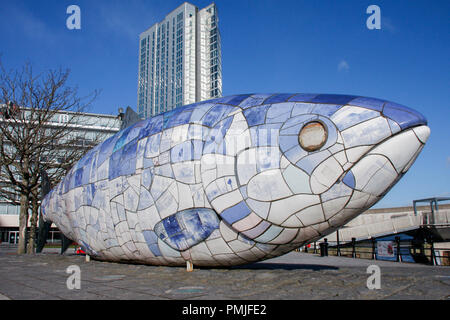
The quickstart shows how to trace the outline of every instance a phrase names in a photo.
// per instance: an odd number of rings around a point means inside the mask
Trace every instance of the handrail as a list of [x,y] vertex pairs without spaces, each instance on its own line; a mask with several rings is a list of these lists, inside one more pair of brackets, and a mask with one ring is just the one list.
[[413,258],[415,263],[419,262],[434,265],[450,265],[450,249],[440,248],[435,248],[435,243],[431,242],[423,243],[420,245],[402,242],[399,237],[396,237],[395,241],[393,241],[393,248],[392,257],[387,259],[378,255],[378,249],[374,238],[371,242],[357,243],[354,238],[353,241],[346,243],[338,243],[335,241],[329,241],[325,238],[323,242],[313,242],[313,248],[302,247],[304,252],[316,254],[320,253],[320,256],[337,256],[357,258],[376,260],[388,260],[400,262],[413,262],[406,260]]

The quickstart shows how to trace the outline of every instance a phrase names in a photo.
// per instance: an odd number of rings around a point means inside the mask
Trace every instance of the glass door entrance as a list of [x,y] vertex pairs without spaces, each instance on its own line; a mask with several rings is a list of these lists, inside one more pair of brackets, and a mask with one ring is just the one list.
[[9,234],[8,239],[10,244],[18,244],[19,240],[19,231],[9,231]]

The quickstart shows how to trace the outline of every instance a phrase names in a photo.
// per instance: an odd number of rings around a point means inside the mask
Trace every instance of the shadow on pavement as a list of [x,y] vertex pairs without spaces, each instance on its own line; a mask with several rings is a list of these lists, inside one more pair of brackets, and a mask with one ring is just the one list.
[[264,263],[258,262],[260,263],[254,263],[246,265],[236,266],[231,267],[231,269],[260,269],[275,270],[279,269],[288,270],[310,270],[314,271],[327,270],[339,270],[339,268],[334,266],[315,265],[311,264],[300,264],[278,263]]

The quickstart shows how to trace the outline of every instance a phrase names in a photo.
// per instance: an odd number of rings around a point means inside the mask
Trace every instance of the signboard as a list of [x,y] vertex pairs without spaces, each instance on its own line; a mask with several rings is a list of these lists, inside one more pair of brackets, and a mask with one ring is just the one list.
[[377,251],[378,257],[393,258],[395,257],[394,248],[394,242],[392,241],[378,241],[377,244]]

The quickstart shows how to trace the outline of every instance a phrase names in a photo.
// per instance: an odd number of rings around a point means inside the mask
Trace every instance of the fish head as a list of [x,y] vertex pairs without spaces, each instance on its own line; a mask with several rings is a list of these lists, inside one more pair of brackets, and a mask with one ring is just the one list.
[[[272,108],[279,109],[272,114],[281,114],[283,109],[288,111],[284,120],[275,137],[268,131],[268,141],[278,141],[278,148],[269,148],[260,143],[255,152],[256,166],[261,169],[251,178],[238,179],[246,184],[247,202],[261,219],[280,228],[310,228],[318,238],[332,232],[375,204],[390,190],[409,169],[423,148],[430,134],[425,117],[416,111],[402,105],[373,98],[354,97],[351,101],[345,104],[298,102],[286,102],[270,106],[266,115],[265,125],[272,121],[269,115]],[[244,178],[249,170],[244,165],[240,170],[238,158],[238,178]],[[258,238],[250,231],[243,231],[251,238],[265,242],[264,234]],[[297,236],[297,240],[308,240],[301,232]],[[260,208],[267,203],[265,211]],[[285,243],[292,240],[285,237]]]

